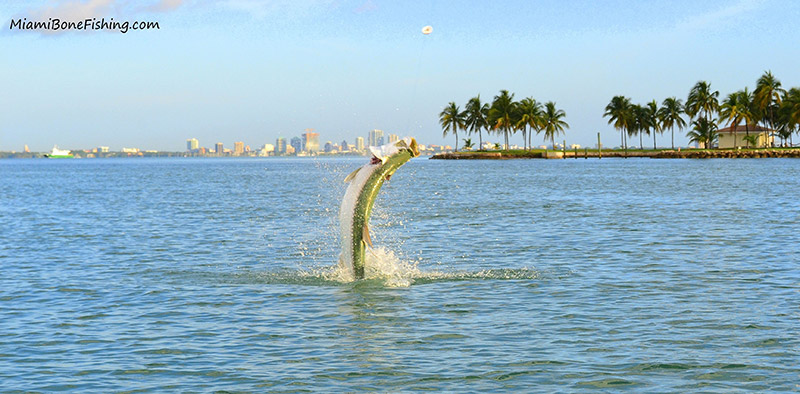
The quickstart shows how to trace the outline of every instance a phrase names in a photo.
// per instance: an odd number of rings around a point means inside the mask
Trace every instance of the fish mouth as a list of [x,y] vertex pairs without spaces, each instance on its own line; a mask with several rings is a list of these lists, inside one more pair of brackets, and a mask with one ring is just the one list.
[[396,142],[380,146],[370,146],[369,149],[372,155],[370,160],[370,164],[382,164],[390,157],[395,155],[401,152],[406,151],[410,153],[411,158],[420,156],[420,154],[416,140],[412,137],[406,137]]

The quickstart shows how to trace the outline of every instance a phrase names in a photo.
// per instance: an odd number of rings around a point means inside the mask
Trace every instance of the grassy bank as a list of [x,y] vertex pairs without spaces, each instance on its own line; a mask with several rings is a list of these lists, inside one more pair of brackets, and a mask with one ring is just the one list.
[[669,149],[653,150],[646,150],[634,149],[622,150],[616,149],[610,150],[584,149],[559,151],[538,149],[530,150],[465,151],[442,153],[431,156],[430,159],[449,160],[490,160],[546,158],[548,151],[552,157],[554,152],[566,158],[634,157],[667,158],[751,158],[784,157],[800,158],[800,148],[741,148],[739,149],[689,149],[673,150]]

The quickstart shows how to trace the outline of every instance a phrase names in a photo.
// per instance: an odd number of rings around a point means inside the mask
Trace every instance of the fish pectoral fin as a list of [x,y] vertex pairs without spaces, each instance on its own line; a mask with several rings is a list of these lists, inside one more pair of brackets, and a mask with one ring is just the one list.
[[362,235],[362,239],[365,243],[367,245],[371,248],[373,246],[369,232],[369,228],[367,224],[365,223],[363,227]]
[[359,167],[347,176],[344,180],[345,183],[349,182],[353,179],[354,179],[356,175],[359,171],[362,168],[360,167]]

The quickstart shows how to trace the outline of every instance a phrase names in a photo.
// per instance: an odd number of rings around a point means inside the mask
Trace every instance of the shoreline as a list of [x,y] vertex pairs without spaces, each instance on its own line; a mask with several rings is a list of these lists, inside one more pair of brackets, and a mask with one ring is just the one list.
[[716,150],[692,149],[679,151],[669,150],[642,151],[638,150],[631,151],[613,150],[599,152],[595,150],[549,151],[540,150],[524,151],[520,150],[504,151],[487,151],[451,152],[436,154],[430,157],[431,160],[499,160],[522,159],[570,159],[611,157],[616,158],[639,158],[643,157],[661,159],[701,159],[724,158],[800,158],[800,148],[761,148],[757,149],[734,149]]

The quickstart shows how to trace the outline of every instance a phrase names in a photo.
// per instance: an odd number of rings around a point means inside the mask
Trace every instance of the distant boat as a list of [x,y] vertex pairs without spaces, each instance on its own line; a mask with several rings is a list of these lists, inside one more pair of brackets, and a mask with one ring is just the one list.
[[57,148],[57,145],[54,145],[54,146],[50,153],[43,155],[47,158],[74,158],[74,157],[69,150],[62,150]]

